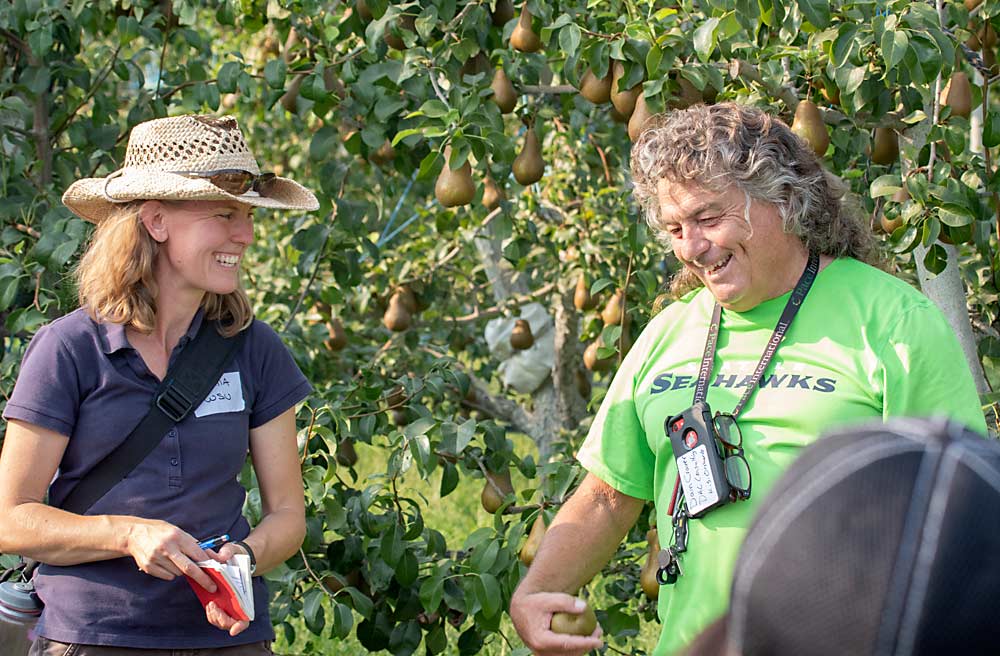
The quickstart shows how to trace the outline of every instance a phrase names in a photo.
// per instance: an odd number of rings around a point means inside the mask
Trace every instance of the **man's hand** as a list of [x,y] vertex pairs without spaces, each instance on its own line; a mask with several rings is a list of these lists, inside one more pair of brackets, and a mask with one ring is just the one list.
[[511,601],[510,614],[515,628],[525,644],[538,656],[581,656],[591,650],[598,649],[604,646],[604,641],[600,638],[602,630],[599,624],[591,636],[579,636],[556,633],[552,631],[550,626],[553,614],[559,612],[579,614],[587,607],[585,602],[573,596],[562,593],[538,592],[523,592],[517,591]]

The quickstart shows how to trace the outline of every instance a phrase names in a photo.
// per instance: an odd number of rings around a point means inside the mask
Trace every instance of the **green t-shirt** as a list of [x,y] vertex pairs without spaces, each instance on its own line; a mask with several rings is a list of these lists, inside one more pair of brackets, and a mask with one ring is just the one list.
[[[674,654],[727,608],[732,574],[739,547],[757,506],[800,450],[830,428],[874,418],[941,415],[952,416],[985,435],[987,429],[975,386],[957,339],[939,310],[924,296],[899,279],[847,257],[830,263],[818,276],[761,381],[738,419],[752,475],[752,499],[729,504],[689,522],[688,552],[681,558],[682,573],[675,585],[661,586],[657,609],[663,628],[655,654]],[[669,545],[671,523],[667,511],[676,475],[675,459],[663,426],[666,418],[690,407],[715,300],[703,289],[669,306],[651,321],[615,376],[578,457],[586,469],[622,493],[655,502],[661,543]],[[741,313],[724,311],[707,400],[713,411],[732,412],[747,386],[790,293]]]

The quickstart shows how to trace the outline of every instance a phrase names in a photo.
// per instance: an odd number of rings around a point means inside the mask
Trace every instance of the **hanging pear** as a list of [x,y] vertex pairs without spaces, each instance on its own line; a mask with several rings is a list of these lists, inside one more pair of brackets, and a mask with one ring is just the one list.
[[616,111],[627,120],[633,113],[637,99],[641,92],[642,88],[641,83],[624,90],[619,90],[620,80],[624,77],[625,69],[623,62],[615,60],[612,67],[613,73],[610,94],[611,101]]
[[534,32],[532,26],[532,15],[528,9],[527,2],[524,2],[518,22],[510,36],[510,46],[519,51],[527,53],[531,53],[536,52],[541,49],[542,43],[539,35]]
[[679,88],[677,94],[672,98],[671,106],[681,109],[685,109],[693,105],[698,104],[703,102],[702,93],[688,80],[682,76],[678,75],[676,81]]
[[623,315],[624,300],[624,295],[621,290],[617,290],[608,302],[601,314],[602,319],[605,325],[617,325],[621,323]]
[[598,350],[601,346],[600,339],[591,342],[588,346],[584,353],[583,360],[587,369],[596,372],[607,372],[613,367],[613,358],[609,357],[602,359],[598,359]]
[[648,552],[646,561],[640,573],[640,584],[643,591],[650,600],[657,600],[660,586],[656,579],[656,574],[659,566],[658,561],[658,556],[660,549],[657,530],[655,527],[647,531]]
[[515,16],[515,12],[513,4],[513,0],[496,0],[495,6],[491,13],[491,20],[493,25],[497,27],[502,27]]
[[543,516],[543,512],[540,510],[533,524],[526,540],[519,553],[519,558],[525,565],[530,567],[544,537],[547,528]]
[[484,188],[482,200],[483,205],[489,210],[493,210],[497,208],[505,198],[503,190],[497,185],[495,181],[488,172],[484,182]]
[[631,141],[637,141],[646,123],[652,116],[648,108],[644,94],[640,91],[636,97],[634,109],[630,117],[628,125],[628,134]]
[[511,347],[517,350],[525,350],[531,348],[534,344],[534,340],[529,322],[523,319],[517,319],[513,328],[509,340]]
[[374,17],[371,10],[367,4],[366,0],[357,0],[355,4],[355,8],[359,16],[363,22],[370,22]]
[[481,495],[481,503],[484,509],[491,514],[496,512],[503,504],[504,499],[508,494],[513,494],[514,490],[512,484],[509,470],[505,470],[501,472],[488,472]]
[[329,334],[328,338],[324,341],[324,345],[331,351],[340,351],[347,345],[347,337],[342,324],[339,318],[333,317],[327,324]]
[[597,303],[597,299],[590,294],[590,289],[585,276],[582,272],[577,281],[574,296],[574,305],[578,311],[586,311],[594,308]]
[[506,114],[513,112],[516,107],[518,96],[509,78],[502,67],[496,70],[491,84],[491,88],[493,92],[493,100],[500,109],[501,113]]
[[554,613],[551,620],[550,628],[552,632],[556,633],[583,636],[591,636],[597,627],[597,620],[594,611],[588,606],[580,614],[561,612]]
[[818,107],[811,100],[803,100],[797,105],[791,129],[791,131],[807,142],[817,156],[822,157],[826,152],[830,143],[829,136]]
[[393,296],[398,297],[399,300],[410,314],[413,315],[418,312],[418,304],[415,296],[411,288],[406,284],[397,286],[393,293]]
[[603,78],[597,78],[591,69],[587,68],[580,82],[580,93],[585,99],[594,104],[602,104],[608,102],[610,99],[613,72],[610,68]]
[[586,400],[590,400],[592,391],[591,383],[586,372],[579,368],[575,369],[575,375],[574,380],[576,388],[581,397]]
[[449,163],[451,150],[448,146],[445,150],[445,162],[435,184],[435,195],[438,201],[445,207],[455,207],[470,203],[474,197],[476,189],[472,176],[471,165],[467,160],[457,169],[452,169]]
[[[383,39],[391,48],[398,50],[405,50],[407,47],[402,37],[396,33],[390,28],[385,31]],[[397,19],[395,23],[395,31],[404,31],[415,32],[415,17],[408,14],[401,14]]]
[[347,467],[353,467],[357,462],[358,456],[352,440],[345,439],[339,443],[336,451],[335,458],[338,464]]
[[971,96],[971,86],[967,75],[961,71],[955,71],[942,91],[941,96],[943,105],[951,108],[951,116],[957,116],[968,118],[971,112],[972,107]]
[[398,295],[394,294],[390,299],[388,307],[383,317],[383,323],[390,331],[397,332],[401,332],[406,330],[411,326],[412,314],[403,303]]
[[897,161],[899,157],[899,147],[897,134],[893,129],[889,128],[877,127],[874,135],[871,159],[873,163],[881,165],[889,165]]
[[512,170],[515,178],[522,186],[529,186],[542,178],[544,171],[545,163],[542,157],[539,140],[533,127],[529,127],[526,132],[523,148],[512,164]]

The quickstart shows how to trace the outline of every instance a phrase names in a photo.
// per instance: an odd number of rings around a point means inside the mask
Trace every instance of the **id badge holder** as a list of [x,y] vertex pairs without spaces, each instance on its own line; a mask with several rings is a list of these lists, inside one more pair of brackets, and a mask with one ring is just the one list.
[[720,455],[712,426],[711,410],[707,404],[699,401],[678,415],[667,418],[665,427],[670,439],[688,511],[691,517],[698,518],[715,508],[726,504],[730,499],[730,487],[725,476],[723,461]]

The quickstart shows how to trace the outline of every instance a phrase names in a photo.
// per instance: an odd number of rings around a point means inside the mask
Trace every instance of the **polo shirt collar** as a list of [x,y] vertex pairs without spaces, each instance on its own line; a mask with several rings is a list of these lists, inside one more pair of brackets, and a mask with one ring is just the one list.
[[[102,322],[97,324],[99,334],[101,338],[104,354],[112,354],[122,349],[133,348],[128,341],[124,325],[110,322]],[[178,346],[183,347],[195,337],[202,324],[204,313],[204,309],[200,307],[194,316],[188,329],[179,341]]]

